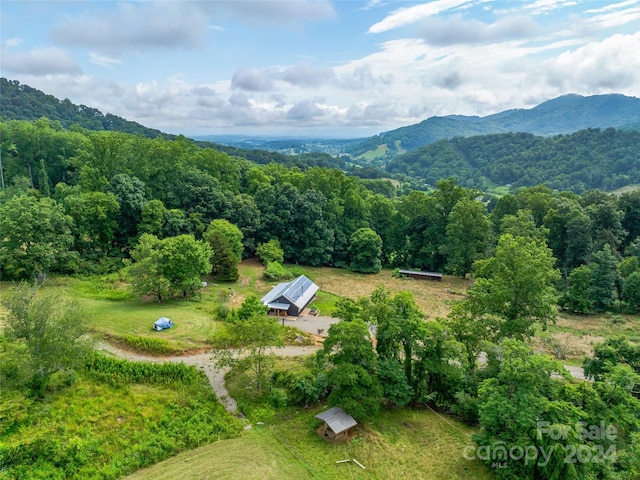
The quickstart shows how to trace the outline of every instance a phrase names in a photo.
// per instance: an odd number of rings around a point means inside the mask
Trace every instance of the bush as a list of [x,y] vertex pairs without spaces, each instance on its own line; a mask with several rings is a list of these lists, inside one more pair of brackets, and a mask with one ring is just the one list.
[[213,310],[213,314],[215,319],[221,321],[225,321],[228,317],[231,311],[231,309],[228,305],[219,303],[214,306]]
[[280,243],[277,239],[273,239],[265,243],[258,245],[256,252],[258,256],[267,267],[271,263],[277,262],[278,263],[282,263],[284,260],[284,253]]
[[166,339],[144,337],[129,335],[122,336],[109,336],[109,340],[117,345],[135,350],[135,351],[153,354],[170,354],[178,352],[179,350],[172,347]]
[[287,406],[287,394],[285,390],[281,388],[276,388],[272,387],[268,397],[268,400],[271,406],[275,408],[282,408]]
[[296,372],[277,370],[273,373],[272,379],[273,383],[276,387],[283,388],[286,392],[287,400],[290,405],[294,405],[307,406],[318,402],[327,395],[328,381],[326,375],[321,372],[315,373],[309,369],[305,369]]
[[267,280],[272,281],[286,280],[285,279],[291,278],[291,274],[284,266],[277,262],[272,262],[268,264],[263,273],[263,277]]

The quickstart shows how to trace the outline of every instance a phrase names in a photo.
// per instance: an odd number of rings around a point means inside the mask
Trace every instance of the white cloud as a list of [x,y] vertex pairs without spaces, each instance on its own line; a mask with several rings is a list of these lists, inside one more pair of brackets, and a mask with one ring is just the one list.
[[369,33],[380,33],[408,25],[429,17],[462,5],[470,0],[437,0],[431,2],[406,8],[402,8],[395,11],[381,21],[373,25],[369,29]]
[[14,74],[39,75],[39,76],[57,74],[78,75],[82,73],[81,68],[68,51],[55,47],[37,47],[27,51],[16,51],[3,48],[1,53],[0,64],[2,71]]
[[233,75],[231,83],[233,88],[256,92],[263,91],[268,91],[272,90],[274,86],[271,77],[272,73],[264,69],[252,68],[239,68]]
[[572,88],[588,94],[613,92],[633,94],[640,82],[640,32],[633,35],[615,35],[600,42],[593,42],[571,51],[564,52],[556,58],[546,62],[547,81],[551,84],[563,89]]
[[640,0],[627,0],[622,2],[613,4],[608,4],[604,6],[599,8],[591,9],[587,10],[586,13],[598,13],[610,11],[615,10],[640,3]]
[[13,37],[15,38],[10,38],[3,42],[4,45],[8,47],[16,47],[22,44],[22,40],[21,38]]
[[107,55],[97,52],[91,52],[91,51],[87,53],[91,62],[97,65],[111,67],[123,63],[119,58],[111,57]]
[[459,14],[446,19],[436,18],[430,18],[420,25],[421,36],[430,43],[441,45],[493,42],[519,38],[526,38],[535,34],[540,30],[538,26],[531,18],[523,16],[504,18],[492,24],[488,24],[475,20],[466,20]]
[[113,11],[92,17],[78,16],[54,27],[51,32],[52,39],[64,45],[87,47],[113,53],[121,53],[152,48],[197,48],[208,31],[208,19],[198,7],[196,3],[186,2],[143,2],[141,3],[121,3]]
[[578,3],[573,0],[536,0],[535,2],[528,4],[524,5],[524,8],[532,10],[534,14],[541,14],[549,12],[557,9],[567,7],[574,6]]

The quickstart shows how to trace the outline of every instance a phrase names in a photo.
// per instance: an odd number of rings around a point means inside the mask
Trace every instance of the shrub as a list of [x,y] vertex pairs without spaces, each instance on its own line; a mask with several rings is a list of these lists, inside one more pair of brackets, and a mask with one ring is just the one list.
[[153,354],[170,354],[175,353],[179,350],[172,347],[166,339],[135,336],[131,335],[126,335],[122,336],[110,336],[109,340],[118,345],[135,350],[135,351]]
[[283,280],[291,277],[291,274],[280,263],[276,262],[272,262],[268,264],[263,273],[263,275],[266,280],[273,281]]

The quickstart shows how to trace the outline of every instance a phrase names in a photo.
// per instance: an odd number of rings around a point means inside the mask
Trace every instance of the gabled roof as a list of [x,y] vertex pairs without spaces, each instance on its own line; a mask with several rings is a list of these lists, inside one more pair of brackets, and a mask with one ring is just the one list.
[[276,286],[261,299],[262,304],[267,305],[283,297],[292,304],[296,305],[300,309],[306,306],[320,288],[305,275],[302,275],[288,283],[281,283]]
[[338,434],[358,424],[353,418],[338,407],[332,407],[332,408],[315,416],[317,418],[324,421],[335,434]]
[[262,297],[261,302],[264,305],[274,302],[278,298],[282,296],[282,294],[290,282],[284,282],[286,283],[281,283],[273,287],[266,295]]

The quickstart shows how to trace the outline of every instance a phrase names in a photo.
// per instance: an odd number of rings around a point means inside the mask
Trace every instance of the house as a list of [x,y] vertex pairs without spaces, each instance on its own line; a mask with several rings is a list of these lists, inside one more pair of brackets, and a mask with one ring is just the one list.
[[319,288],[317,285],[304,275],[302,275],[287,283],[281,283],[277,285],[261,299],[261,303],[269,308],[270,312],[280,316],[299,316],[314,298]]
[[405,270],[400,269],[398,272],[400,275],[416,279],[426,280],[441,281],[443,276],[442,273],[432,272]]
[[354,418],[347,414],[340,407],[332,407],[332,408],[315,416],[315,417],[325,422],[317,430],[318,435],[327,440],[340,441],[350,440],[355,434],[355,427],[357,423]]

